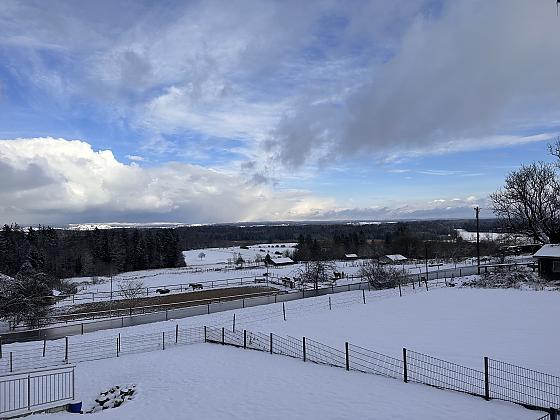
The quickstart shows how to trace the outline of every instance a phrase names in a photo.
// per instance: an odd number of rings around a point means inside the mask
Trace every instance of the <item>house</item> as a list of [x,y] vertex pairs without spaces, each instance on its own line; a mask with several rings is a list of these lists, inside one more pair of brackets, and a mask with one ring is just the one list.
[[560,244],[545,244],[532,257],[537,260],[539,277],[549,280],[560,280]]
[[353,254],[353,253],[351,254],[345,254],[344,256],[346,260],[354,260],[358,259],[358,258],[357,254]]
[[285,266],[294,264],[294,261],[290,258],[286,257],[283,257],[279,258],[273,258],[271,261],[272,265],[277,266]]
[[407,259],[407,258],[400,254],[394,254],[390,255],[385,255],[379,258],[379,263],[382,264],[387,264],[404,263]]

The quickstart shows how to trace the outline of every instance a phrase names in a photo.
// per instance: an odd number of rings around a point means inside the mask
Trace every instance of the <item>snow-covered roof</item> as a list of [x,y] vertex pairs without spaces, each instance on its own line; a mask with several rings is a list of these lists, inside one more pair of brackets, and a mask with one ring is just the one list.
[[546,244],[541,247],[533,256],[535,258],[541,258],[545,257],[554,258],[560,258],[560,244]]
[[400,254],[393,254],[389,255],[385,255],[384,257],[390,260],[395,262],[398,261],[403,261],[407,260],[407,258]]
[[293,264],[294,262],[291,258],[287,257],[282,257],[278,258],[273,258],[272,261],[275,264]]
[[357,254],[351,253],[353,254],[345,254],[345,257],[348,258],[358,258]]

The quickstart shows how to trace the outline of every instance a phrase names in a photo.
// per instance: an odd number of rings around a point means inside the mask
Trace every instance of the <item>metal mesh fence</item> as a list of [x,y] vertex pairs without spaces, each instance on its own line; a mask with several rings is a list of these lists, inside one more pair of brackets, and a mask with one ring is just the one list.
[[283,337],[273,334],[272,333],[273,353],[277,354],[291,357],[301,359],[303,358],[303,347],[302,340],[297,339],[292,337]]
[[518,403],[530,406],[541,407],[552,407],[560,410],[560,377],[540,372],[493,359],[488,359],[488,369],[490,397]]
[[346,363],[345,352],[321,343],[310,339],[305,339],[306,355],[306,359],[312,362],[345,368]]
[[406,350],[406,363],[408,376],[408,380],[429,385],[440,388],[463,392],[480,396],[485,396],[484,373],[477,370],[413,351]]
[[397,379],[401,379],[403,376],[403,364],[402,360],[360,347],[355,345],[350,344],[348,345],[349,357],[349,366],[350,370],[355,370],[367,373],[382,375]]

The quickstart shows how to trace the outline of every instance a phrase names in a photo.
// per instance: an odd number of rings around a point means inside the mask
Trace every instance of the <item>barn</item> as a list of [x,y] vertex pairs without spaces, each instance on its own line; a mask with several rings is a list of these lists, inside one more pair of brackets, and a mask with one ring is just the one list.
[[271,261],[272,265],[277,266],[285,266],[294,264],[294,261],[290,258],[286,257],[283,257],[279,258],[273,258]]
[[379,258],[379,263],[382,264],[387,264],[404,263],[407,259],[407,258],[400,254],[393,254],[389,255],[385,255]]
[[546,244],[539,249],[532,257],[537,260],[539,277],[549,280],[560,280],[560,244]]

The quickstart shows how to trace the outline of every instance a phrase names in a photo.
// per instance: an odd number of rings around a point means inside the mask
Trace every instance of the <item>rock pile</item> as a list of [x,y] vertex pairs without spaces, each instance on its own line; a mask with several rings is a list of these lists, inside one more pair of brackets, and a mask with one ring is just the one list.
[[134,395],[136,391],[136,385],[117,386],[112,387],[105,391],[100,393],[98,397],[95,400],[94,406],[83,412],[86,413],[93,413],[111,408],[115,408],[120,406],[127,401],[134,399]]

